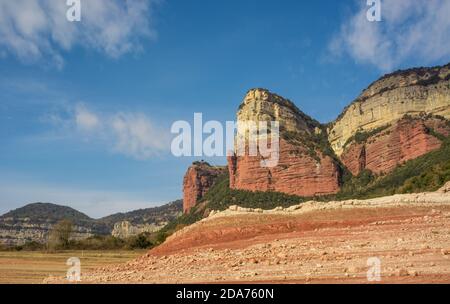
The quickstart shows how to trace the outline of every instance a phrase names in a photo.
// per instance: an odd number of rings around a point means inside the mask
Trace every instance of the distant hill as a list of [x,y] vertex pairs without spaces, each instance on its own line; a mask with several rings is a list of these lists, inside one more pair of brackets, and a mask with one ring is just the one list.
[[20,208],[11,211],[1,216],[0,215],[0,219],[5,219],[9,218],[14,219],[19,219],[28,218],[30,222],[39,223],[55,223],[63,219],[71,220],[74,224],[76,223],[91,222],[95,220],[86,215],[70,207],[64,206],[48,203],[32,203]]
[[158,207],[142,209],[137,210],[125,213],[118,213],[102,218],[97,221],[104,223],[109,226],[119,222],[127,221],[134,225],[143,224],[151,222],[155,222],[170,221],[179,216],[182,209],[183,200],[178,200]]
[[125,213],[118,213],[99,219],[94,219],[70,207],[47,203],[33,203],[11,211],[5,214],[0,216],[0,243],[4,243],[12,245],[21,244],[30,241],[45,242],[49,232],[56,223],[62,220],[70,220],[74,226],[74,238],[80,239],[95,235],[107,235],[111,234],[115,226],[119,225],[123,222],[134,228],[133,224],[141,229],[133,229],[134,232],[147,231],[145,227],[152,227],[151,231],[155,231],[168,222],[173,220],[182,213],[182,201],[179,200],[162,206],[138,210]]

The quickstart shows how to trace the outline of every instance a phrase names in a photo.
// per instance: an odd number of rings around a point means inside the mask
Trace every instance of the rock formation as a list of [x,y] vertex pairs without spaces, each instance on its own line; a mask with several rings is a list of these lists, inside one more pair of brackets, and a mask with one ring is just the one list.
[[314,120],[302,112],[290,101],[263,89],[253,89],[248,92],[237,114],[237,119],[240,124],[249,121],[278,121],[280,125],[280,148],[278,165],[272,168],[265,168],[260,165],[263,156],[251,156],[247,153],[241,156],[235,155],[228,157],[228,162],[230,177],[230,188],[254,191],[274,191],[303,196],[322,195],[336,193],[339,189],[340,170],[338,165],[331,155],[326,153],[327,145],[326,134],[319,122]]
[[[389,173],[399,165],[409,160],[417,158],[434,150],[439,149],[442,143],[440,137],[444,136],[447,137],[450,133],[450,125],[447,120],[437,117],[428,116],[424,117],[410,117],[406,116],[392,125],[376,130],[371,134],[367,133],[361,133],[349,139],[343,150],[341,157],[342,162],[350,171],[354,175],[358,175],[362,170],[367,169],[376,174],[380,174]],[[363,138],[358,139],[358,135]]]
[[203,162],[195,162],[188,170],[184,177],[183,184],[183,212],[188,213],[206,193],[214,183],[218,177],[226,172],[226,167],[215,167],[211,166],[207,163],[202,161]]
[[[231,189],[255,191],[272,191],[301,196],[318,196],[338,193],[343,182],[343,173],[347,168],[354,176],[366,169],[377,175],[388,174],[399,165],[440,148],[444,139],[450,135],[450,64],[440,67],[411,69],[386,75],[373,83],[331,123],[323,125],[302,112],[290,101],[265,89],[252,89],[246,95],[237,113],[238,134],[243,135],[241,127],[254,123],[277,121],[280,127],[279,160],[276,166],[272,167],[261,166],[268,159],[259,155],[249,155],[249,133],[243,133],[247,144],[244,155],[237,149],[234,154],[227,158]],[[210,166],[196,165],[189,169],[184,179],[184,211],[187,212],[209,189],[218,173]],[[269,143],[273,133],[266,135],[253,132],[259,138],[266,136]],[[236,142],[241,138],[237,135]]]
[[113,229],[111,235],[118,238],[124,239],[144,233],[152,233],[158,231],[165,226],[169,222],[162,222],[158,224],[140,224],[134,225],[128,221],[122,221],[124,222],[119,222],[115,224]]
[[[28,218],[20,219],[20,220],[9,218],[1,219],[0,228],[0,244],[10,246],[23,245],[28,242],[46,243],[49,235],[54,225],[51,223],[34,223]],[[84,226],[79,226],[75,225],[72,227],[71,240],[80,240],[85,239],[94,235],[94,231],[91,229]]]
[[329,141],[336,154],[340,156],[344,151],[344,145],[356,132],[361,131],[367,132],[390,124],[392,125],[406,114],[413,116],[423,113],[438,115],[450,119],[450,64],[441,67],[427,68],[417,68],[393,73],[385,76],[372,84],[352,103],[347,107],[337,120],[331,123],[328,129]]

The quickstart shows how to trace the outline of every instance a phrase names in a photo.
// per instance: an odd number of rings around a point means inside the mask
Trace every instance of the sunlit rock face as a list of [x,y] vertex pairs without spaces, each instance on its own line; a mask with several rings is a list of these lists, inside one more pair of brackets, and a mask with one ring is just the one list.
[[324,147],[319,144],[321,136],[325,136],[325,145],[327,145],[325,133],[320,123],[311,118],[297,108],[291,101],[263,89],[253,89],[248,92],[243,101],[237,114],[237,120],[240,125],[250,121],[255,123],[275,121],[279,122],[280,131],[279,150],[279,159],[277,165],[272,167],[266,167],[260,164],[265,161],[261,154],[254,156],[249,155],[247,146],[245,155],[237,154],[228,157],[228,164],[230,176],[230,188],[254,191],[274,191],[303,196],[309,196],[330,194],[339,191],[340,170],[335,160],[324,152]]
[[412,69],[393,73],[385,76],[372,84],[352,103],[347,107],[337,120],[330,124],[328,131],[330,144],[339,157],[344,151],[344,144],[358,131],[370,131],[389,124],[393,125],[406,114],[413,116],[425,113],[441,116],[450,119],[450,64],[441,67]]

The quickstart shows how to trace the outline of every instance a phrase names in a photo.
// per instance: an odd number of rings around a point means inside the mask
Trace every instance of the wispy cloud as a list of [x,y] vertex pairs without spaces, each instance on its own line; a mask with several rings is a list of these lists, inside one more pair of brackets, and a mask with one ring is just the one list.
[[[68,107],[61,111],[49,113],[43,117],[41,121],[52,124],[57,134],[63,133],[65,138],[83,139],[85,141],[103,145],[110,151],[128,156],[138,160],[145,160],[169,151],[170,147],[170,131],[158,126],[144,113],[136,112],[101,113],[90,109],[85,103],[78,103],[73,107]],[[49,138],[61,138],[61,136],[53,136]]]
[[163,131],[154,126],[150,119],[142,113],[119,113],[113,116],[110,122],[115,139],[115,144],[114,149],[119,152],[142,160],[147,159],[163,151],[168,150],[169,146],[169,136]]
[[83,104],[78,104],[75,108],[75,118],[74,116],[76,126],[81,130],[84,131],[89,131],[94,130],[99,127],[100,123],[100,120],[98,116],[94,113],[90,112]]
[[381,8],[382,22],[369,22],[366,17],[367,10],[366,1],[358,1],[359,5],[357,11],[347,19],[341,27],[339,32],[335,35],[329,45],[329,51],[332,56],[349,55],[359,63],[373,65],[384,71],[392,70],[408,60],[417,60],[426,64],[432,62],[450,58],[450,52],[450,0],[429,0],[425,1],[407,0],[383,0]]
[[62,67],[64,63],[62,52],[71,50],[75,46],[96,50],[104,53],[112,58],[116,58],[126,53],[141,50],[141,39],[152,39],[156,37],[156,32],[152,23],[152,12],[155,5],[162,0],[82,0],[81,13],[82,18],[81,22],[69,22],[66,17],[68,7],[65,0],[0,0],[0,53],[2,58],[8,53],[18,57],[22,62],[32,63],[49,58],[57,67]]

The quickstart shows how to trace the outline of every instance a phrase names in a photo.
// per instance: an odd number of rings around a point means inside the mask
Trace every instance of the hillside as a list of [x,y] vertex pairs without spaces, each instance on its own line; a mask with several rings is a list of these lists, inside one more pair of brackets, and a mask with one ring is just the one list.
[[[10,245],[18,245],[33,241],[45,243],[49,232],[55,224],[62,220],[70,220],[74,226],[73,239],[84,239],[96,235],[108,235],[112,234],[118,237],[129,237],[144,232],[154,232],[159,230],[169,222],[177,218],[182,213],[182,205],[181,201],[176,201],[159,207],[138,210],[126,213],[121,213],[115,214],[99,219],[93,219],[86,215],[72,208],[48,203],[34,203],[11,211],[1,216],[0,217],[0,242]],[[122,226],[126,227],[126,231],[123,231]]]
[[30,222],[37,223],[55,223],[63,219],[67,219],[71,221],[75,224],[86,223],[90,223],[95,221],[86,215],[70,207],[64,206],[48,203],[33,203],[17,209],[11,211],[1,216],[0,215],[0,220],[15,220],[26,219]]
[[118,222],[127,221],[133,224],[142,224],[150,222],[168,221],[179,215],[182,209],[182,200],[179,200],[157,207],[135,210],[130,212],[113,214],[102,218],[97,221],[104,223],[109,226],[113,225]]
[[110,230],[112,235],[119,238],[126,238],[143,233],[152,233],[158,231],[172,221],[176,220],[182,213],[183,207],[182,200],[178,200],[159,207],[157,207],[137,210],[125,213],[118,213],[99,219],[98,222],[107,225]]

